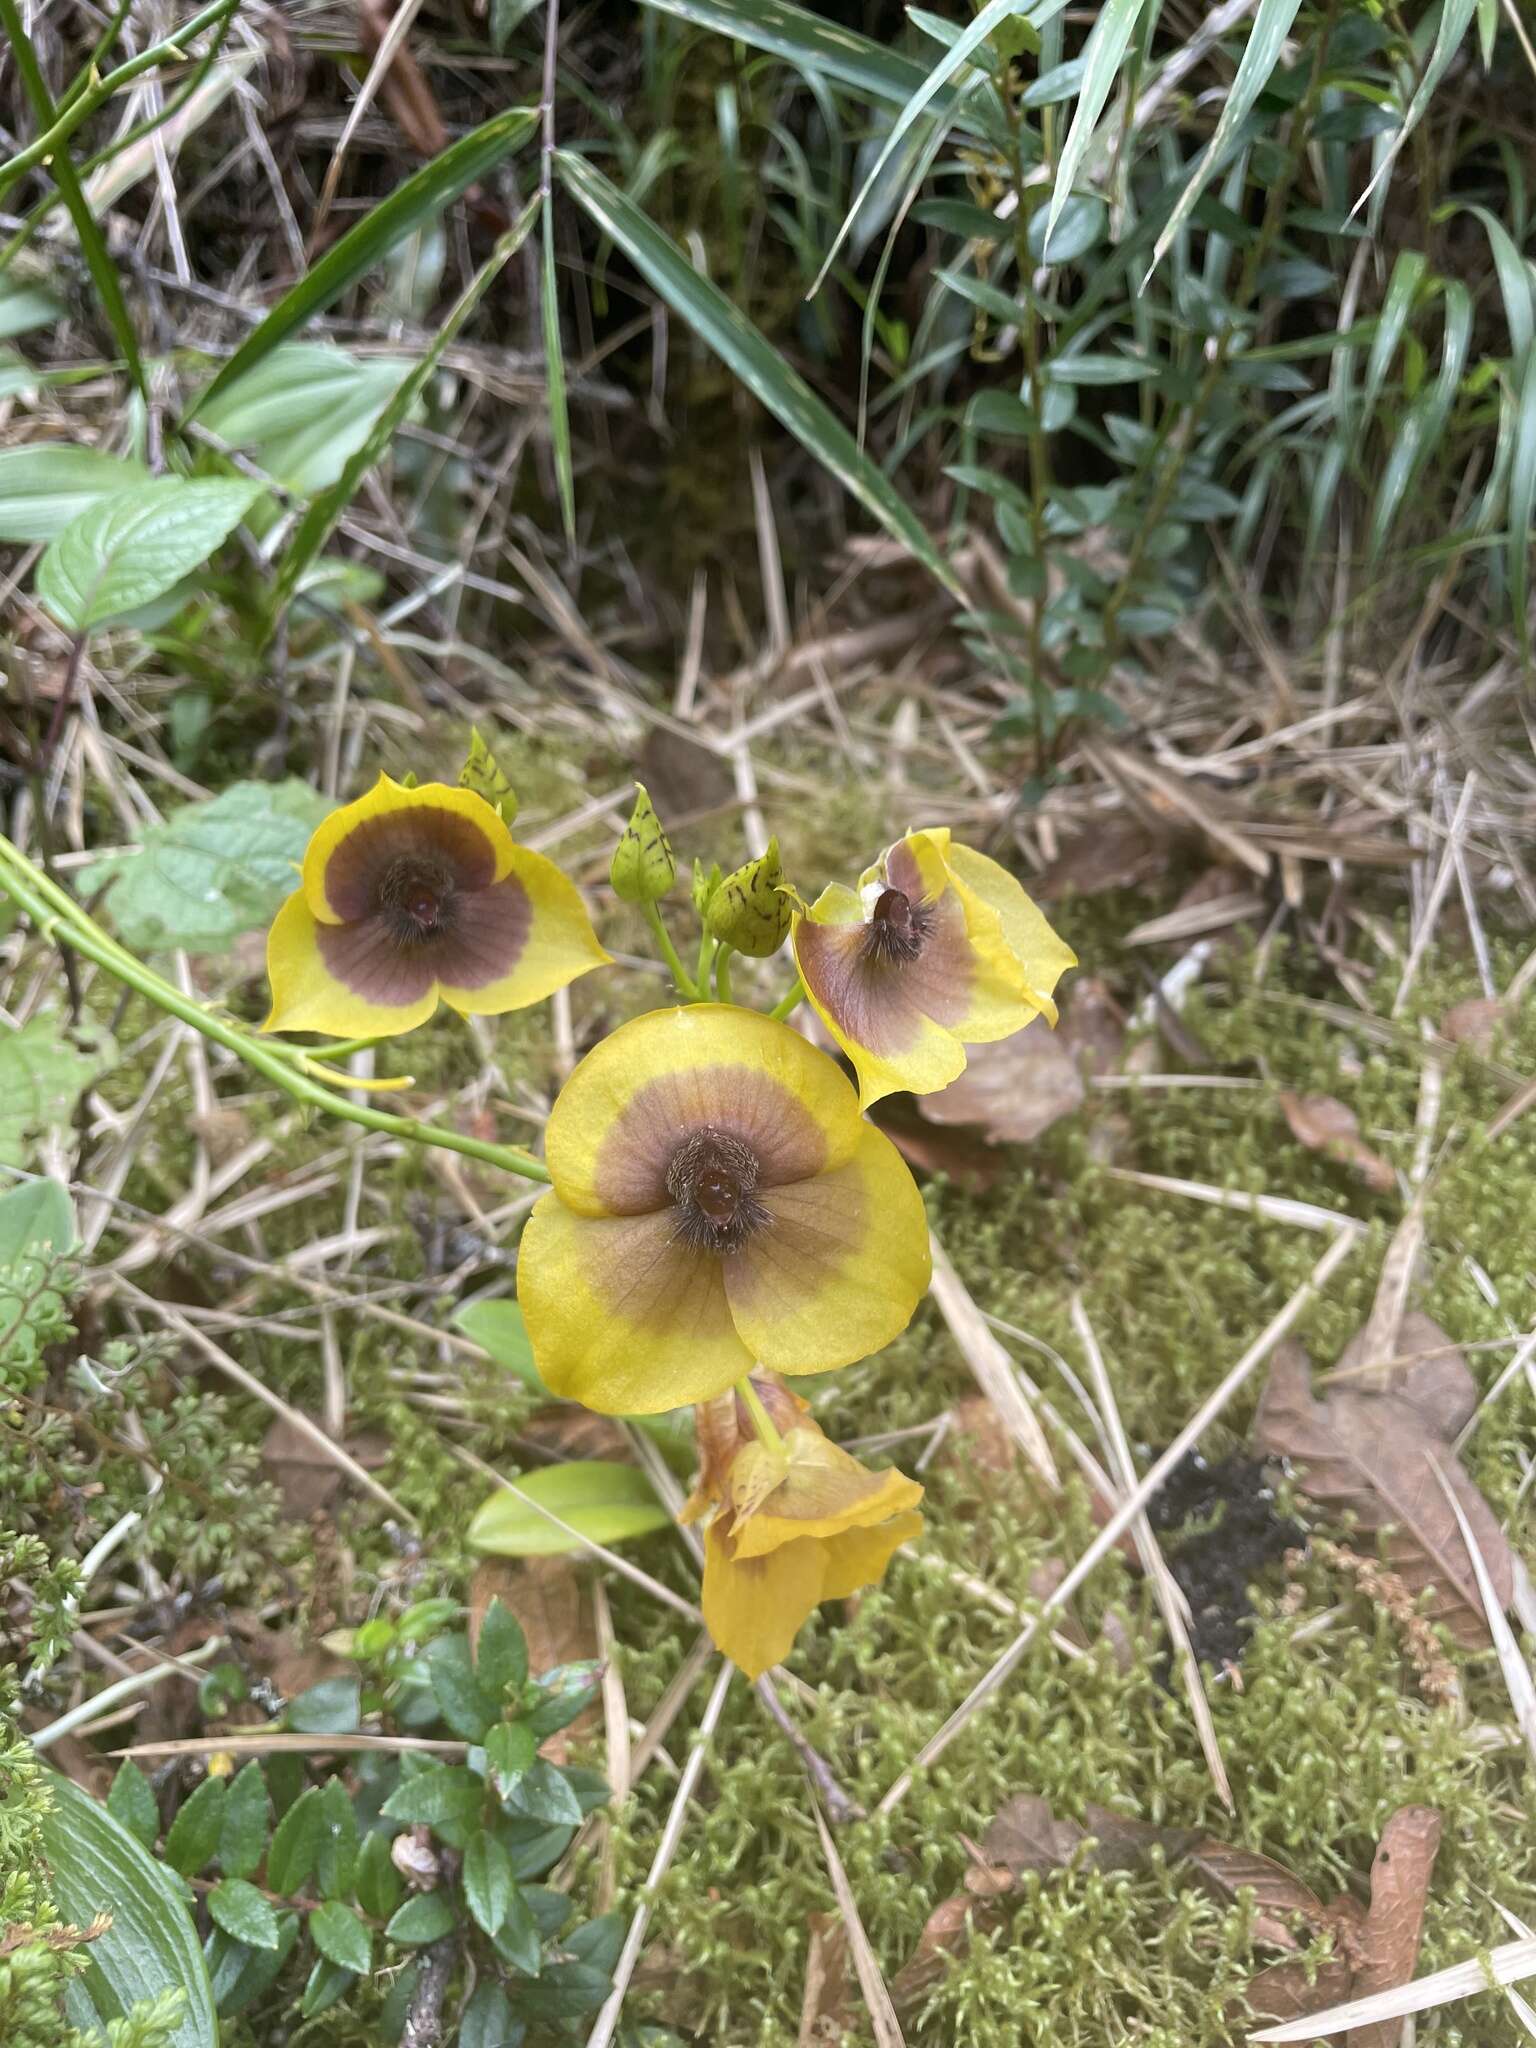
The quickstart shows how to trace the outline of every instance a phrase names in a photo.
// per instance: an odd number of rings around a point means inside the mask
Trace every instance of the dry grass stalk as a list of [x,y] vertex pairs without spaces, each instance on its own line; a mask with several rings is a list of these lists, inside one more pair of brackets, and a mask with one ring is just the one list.
[[996,1411],[1000,1422],[1032,1467],[1055,1492],[1061,1487],[1059,1473],[1042,1427],[1020,1387],[1012,1359],[993,1334],[936,1237],[931,1237],[933,1260],[932,1296],[981,1390]]

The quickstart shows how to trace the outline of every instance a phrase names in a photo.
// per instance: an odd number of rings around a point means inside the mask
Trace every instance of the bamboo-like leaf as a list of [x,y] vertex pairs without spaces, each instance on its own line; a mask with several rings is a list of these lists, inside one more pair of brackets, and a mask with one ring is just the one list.
[[1431,54],[1407,109],[1401,126],[1386,145],[1371,180],[1351,211],[1351,216],[1367,203],[1422,117],[1459,47],[1474,16],[1478,0],[1443,0],[1438,28]]
[[1389,367],[1396,353],[1411,314],[1414,299],[1427,267],[1426,258],[1419,252],[1404,249],[1398,256],[1392,271],[1366,368],[1363,402],[1355,424],[1357,435],[1363,435],[1367,429]]
[[1083,53],[1083,80],[1073,118],[1058,166],[1047,219],[1045,246],[1049,251],[1051,234],[1064,207],[1147,0],[1107,0],[1095,20]]
[[599,228],[619,247],[651,286],[746,386],[892,535],[903,543],[951,595],[964,599],[958,579],[937,552],[924,528],[882,471],[859,448],[851,433],[718,287],[695,271],[682,251],[633,202],[584,158],[562,150],[555,159],[563,182]]
[[575,542],[575,513],[573,459],[560,327],[555,266],[553,199],[552,191],[544,192],[542,206],[541,318],[546,370],[546,393],[559,499],[565,532],[569,541]]
[[1300,8],[1301,0],[1259,0],[1250,34],[1216,129],[1206,150],[1192,170],[1172,215],[1158,237],[1148,278],[1159,263],[1210,179],[1220,170],[1242,127],[1279,60],[1281,49]]
[[1532,517],[1536,504],[1536,345],[1527,350],[1518,389],[1508,500],[1508,575],[1511,611],[1524,658],[1528,661],[1531,653],[1528,604]]
[[1472,328],[1472,301],[1467,287],[1458,280],[1448,280],[1445,289],[1445,325],[1440,368],[1434,386],[1419,395],[1392,441],[1373,512],[1368,555],[1373,564],[1379,557],[1401,506],[1427,455],[1438,443],[1456,397],[1467,358]]
[[1511,343],[1511,353],[1517,361],[1524,357],[1536,333],[1536,274],[1501,221],[1488,209],[1478,204],[1466,208],[1482,225],[1487,235],[1497,274]]
[[538,119],[535,110],[515,107],[485,122],[431,160],[345,234],[270,311],[197,396],[184,418],[189,421],[215,396],[247,372],[304,323],[333,302],[424,221],[436,215],[527,138]]

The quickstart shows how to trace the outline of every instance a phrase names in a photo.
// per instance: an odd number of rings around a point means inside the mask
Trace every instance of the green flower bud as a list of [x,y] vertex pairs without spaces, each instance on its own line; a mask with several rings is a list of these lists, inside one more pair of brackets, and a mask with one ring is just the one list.
[[710,898],[705,915],[708,928],[717,941],[741,953],[764,959],[777,951],[787,936],[791,921],[791,903],[783,878],[777,838],[773,838],[764,855],[727,875]]
[[705,916],[710,902],[721,885],[722,876],[718,863],[712,863],[707,870],[700,861],[695,860],[692,867],[691,888],[692,903],[701,918]]
[[637,797],[631,817],[614,850],[609,875],[615,894],[625,903],[657,902],[669,893],[677,876],[676,859],[658,815],[644,786],[636,783]]
[[509,828],[517,815],[518,802],[510,782],[500,768],[477,728],[472,728],[469,750],[458,778],[459,785],[479,796],[496,810]]

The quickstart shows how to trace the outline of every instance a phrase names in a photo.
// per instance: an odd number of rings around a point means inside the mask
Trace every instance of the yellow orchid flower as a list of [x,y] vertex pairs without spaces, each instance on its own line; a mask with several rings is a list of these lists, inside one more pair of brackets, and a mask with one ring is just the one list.
[[468,789],[434,782],[408,789],[382,773],[373,791],[330,815],[317,829],[306,850],[299,889],[283,903],[269,934],[266,957],[273,1001],[264,1029],[317,1032],[342,1038],[401,1034],[428,1020],[441,1001],[463,1015],[493,1015],[532,1005],[611,957],[599,945],[577,889],[548,858],[516,844],[496,808]]
[[965,1045],[1007,1038],[1039,1015],[1056,1022],[1053,989],[1076,959],[1008,870],[973,849],[952,843],[947,827],[907,834],[863,875],[858,893],[835,883],[793,921],[792,943],[798,970],[813,1008],[855,1068],[864,1109],[893,1091],[933,1092],[957,1078],[966,1065]]
[[816,1606],[878,1582],[896,1550],[922,1533],[922,1486],[895,1471],[873,1473],[826,1439],[799,1399],[768,1377],[754,1377],[752,1387],[781,1435],[779,1448],[757,1439],[746,1402],[734,1391],[698,1408],[701,1479],[682,1517],[688,1521],[714,1510],[706,1530],[702,1602],[705,1619],[716,1646],[754,1680],[787,1655],[801,1626]]
[[928,1284],[931,1270],[925,1209],[909,1172],[889,1140],[860,1117],[854,1092],[833,1061],[764,1013],[704,1003],[648,1013],[622,1026],[579,1062],[556,1102],[545,1135],[552,1190],[533,1207],[518,1250],[518,1291],[538,1370],[550,1391],[603,1413],[650,1413],[690,1404],[720,1393],[761,1361],[778,1372],[809,1373],[844,1366],[886,1345],[904,1329]]

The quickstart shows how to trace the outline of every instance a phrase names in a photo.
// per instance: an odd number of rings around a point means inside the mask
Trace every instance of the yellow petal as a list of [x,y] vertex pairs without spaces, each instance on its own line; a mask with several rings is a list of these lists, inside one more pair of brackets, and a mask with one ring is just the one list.
[[825,1546],[825,1570],[822,1599],[843,1598],[880,1580],[897,1548],[920,1537],[924,1518],[911,1511],[875,1527],[852,1530],[831,1539]]
[[786,1025],[757,1012],[716,1004],[702,1004],[650,1012],[618,1028],[579,1063],[555,1103],[546,1131],[546,1155],[554,1185],[567,1206],[583,1215],[636,1214],[666,1203],[665,1173],[677,1146],[690,1130],[720,1126],[742,1137],[759,1156],[764,1181],[839,1165],[854,1154],[862,1129],[856,1097],[835,1063]]
[[799,1537],[831,1538],[850,1530],[875,1526],[916,1509],[923,1496],[923,1487],[898,1471],[870,1472],[837,1446],[824,1446],[836,1459],[822,1459],[814,1469],[799,1463],[753,1515],[739,1507],[731,1526],[732,1545],[737,1557],[763,1555]]
[[584,1217],[569,1211],[556,1192],[536,1203],[523,1230],[518,1259],[518,1295],[538,1371],[551,1392],[604,1414],[654,1413],[703,1401],[723,1392],[750,1369],[754,1359],[737,1336],[727,1307],[720,1260],[676,1241],[674,1220],[667,1214],[619,1218]]
[[826,1566],[825,1547],[809,1538],[792,1543],[761,1559],[733,1560],[717,1521],[707,1529],[701,1602],[705,1620],[716,1646],[753,1681],[789,1654],[798,1631],[822,1597]]
[[497,1015],[537,1003],[593,968],[610,963],[611,957],[599,944],[578,889],[555,864],[536,851],[512,845],[506,871],[525,889],[533,919],[514,968],[496,980],[471,989],[440,983],[441,999],[463,1015]]
[[[1051,996],[1062,974],[1078,964],[1075,954],[1066,946],[1014,876],[996,862],[968,847],[951,843],[945,859],[966,907],[968,927],[979,944],[989,930],[997,933],[1020,970],[1026,992],[1036,1011],[1056,1024],[1058,1012]],[[1021,1029],[1025,1018],[1010,1028]]]
[[767,1369],[793,1375],[839,1368],[882,1348],[903,1332],[932,1275],[924,1203],[907,1168],[889,1139],[867,1124],[860,1124],[856,1152],[846,1165],[795,1185],[765,1191],[761,1197],[771,1219],[723,1264],[731,1314],[743,1344]]
[[428,1020],[438,1006],[435,987],[411,1003],[393,1007],[364,1000],[327,971],[321,955],[318,926],[301,889],[285,899],[268,933],[267,968],[272,991],[272,1007],[262,1029],[269,1031],[313,1031],[341,1038],[398,1035]]
[[480,797],[467,789],[435,782],[407,789],[382,772],[371,792],[334,812],[320,824],[307,847],[302,870],[302,889],[312,911],[321,922],[340,923],[343,915],[328,900],[324,880],[331,857],[357,827],[374,818],[426,808],[446,811],[473,824],[484,835],[494,860],[493,880],[502,880],[511,871],[514,846],[509,830],[496,811]]
[[809,1002],[826,1029],[853,1066],[858,1083],[860,1110],[865,1110],[894,1092],[928,1093],[944,1087],[963,1072],[966,1062],[963,1044],[956,1034],[915,1011],[912,1018],[913,1042],[900,1051],[886,1055],[879,1054],[849,1033],[820,999],[813,984],[814,970],[807,972],[809,947],[802,953],[799,937],[802,920],[797,918],[794,929],[795,958]]

